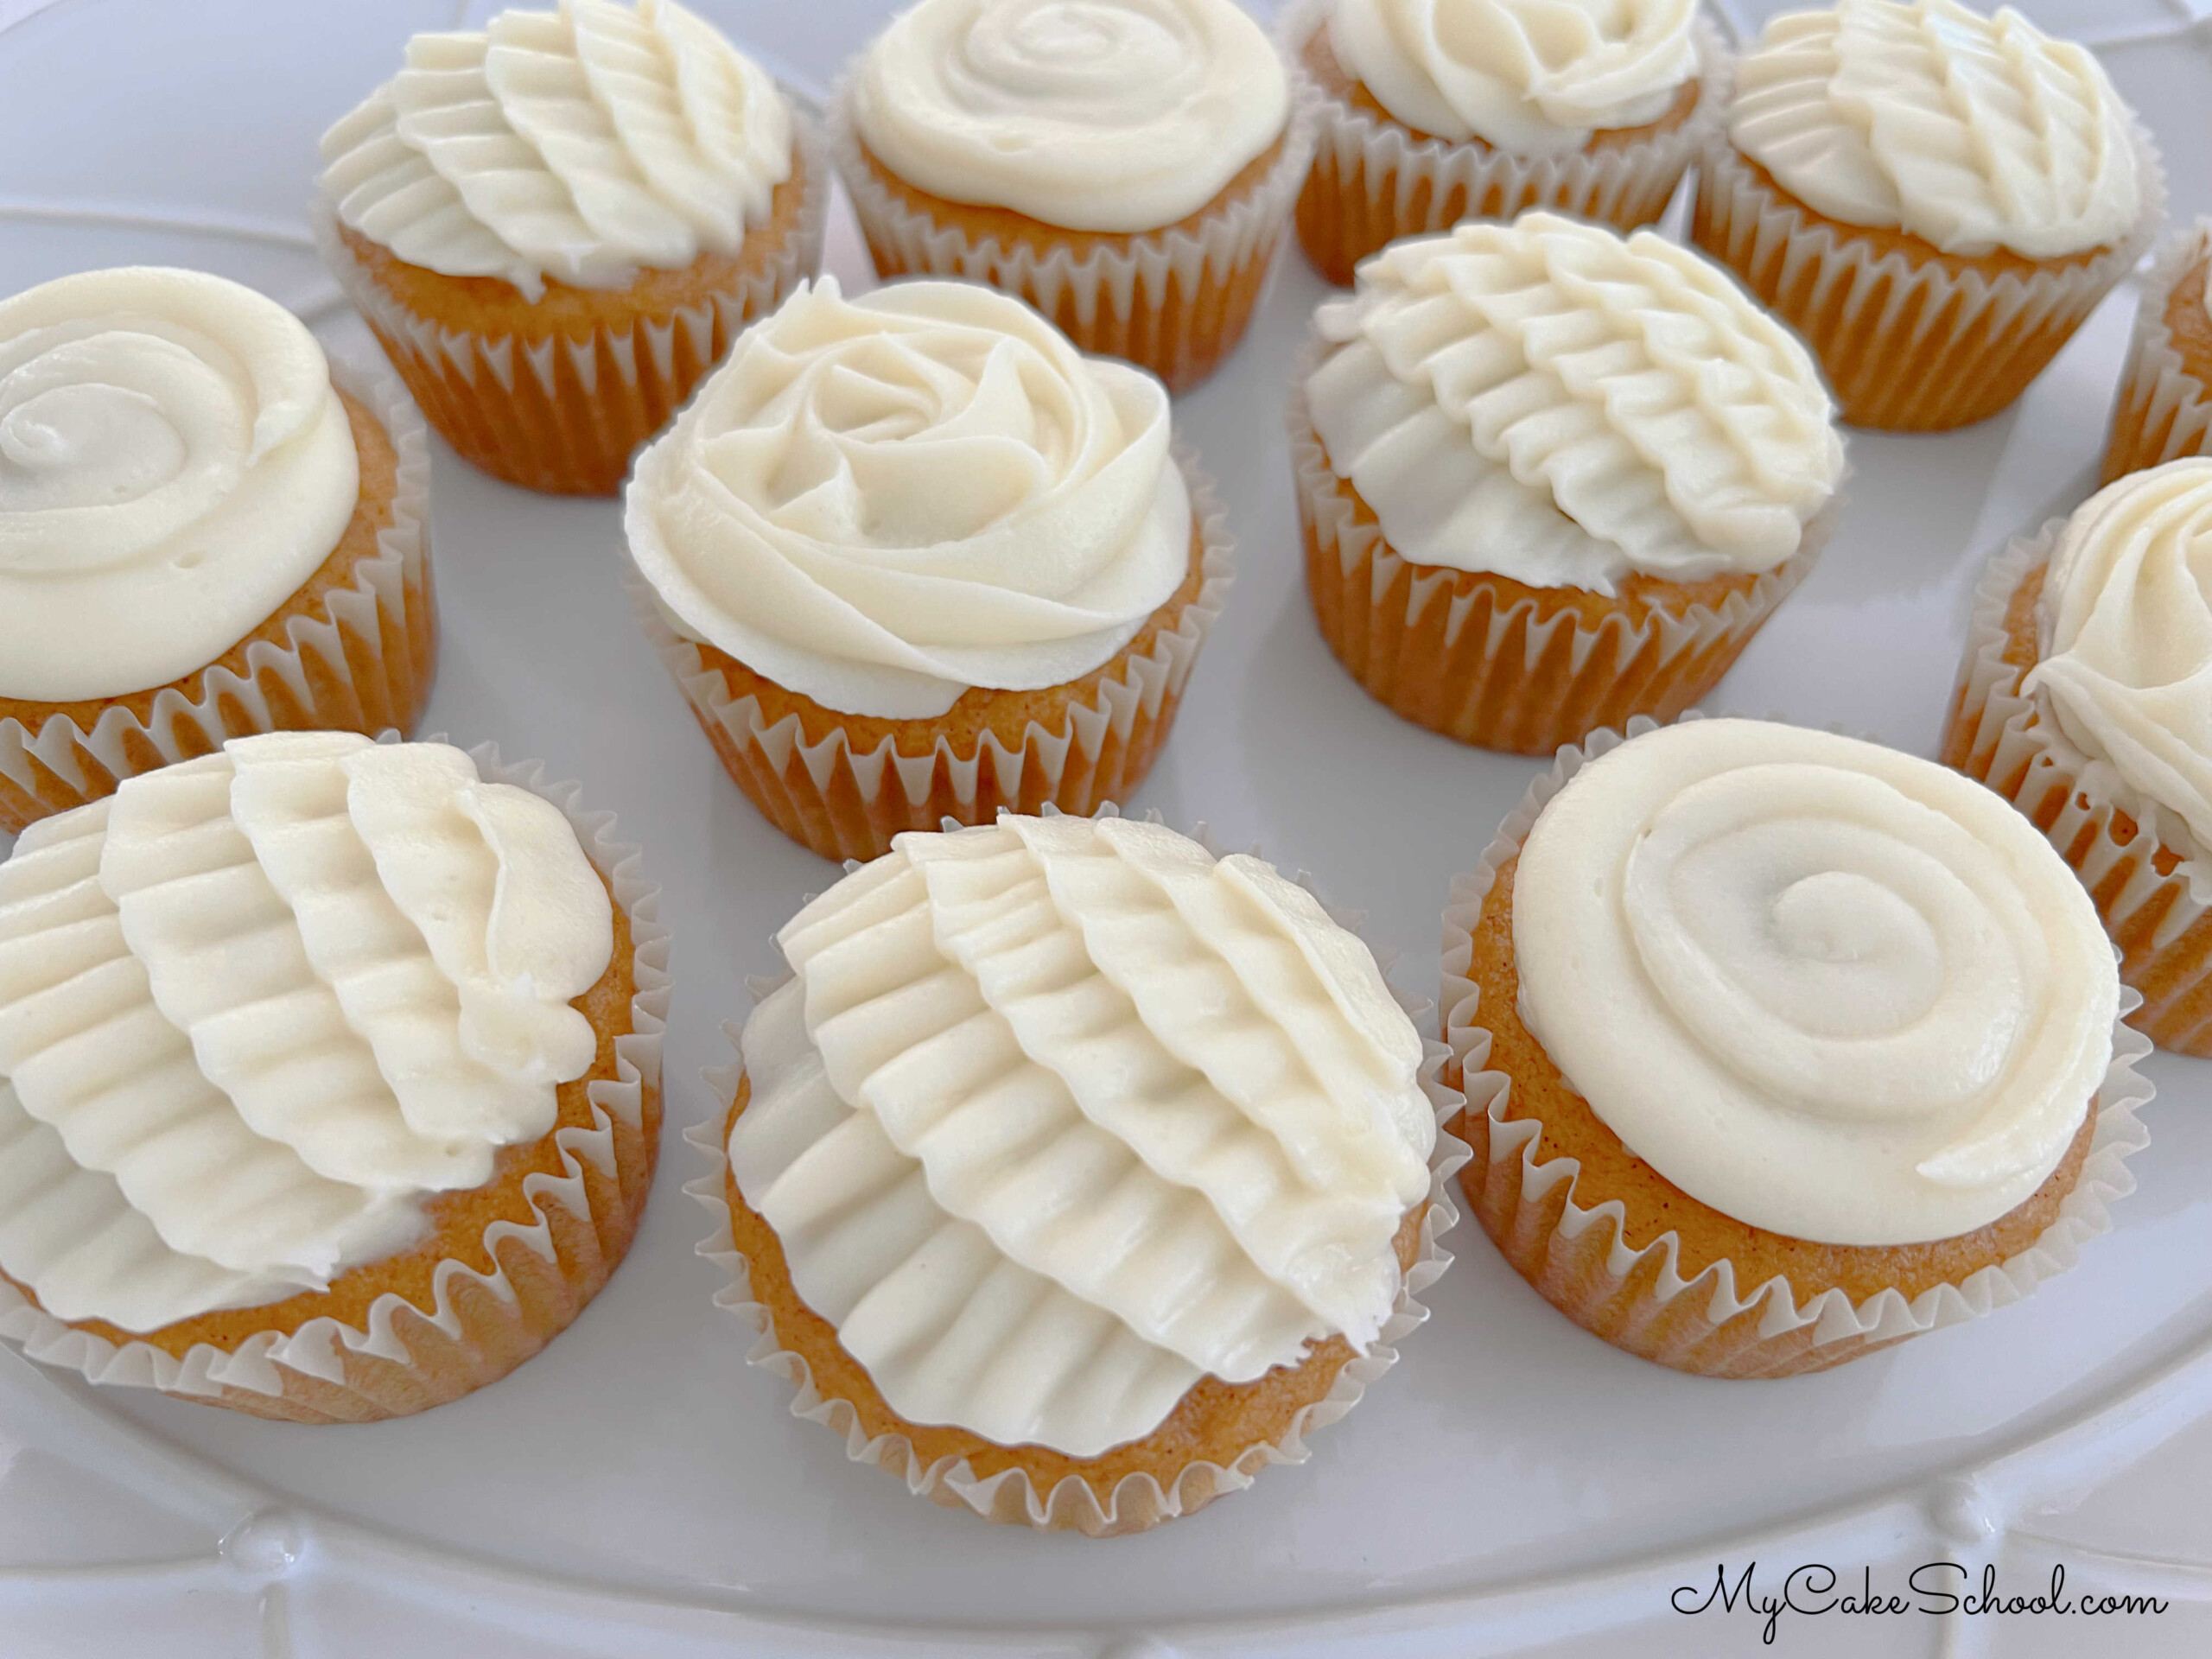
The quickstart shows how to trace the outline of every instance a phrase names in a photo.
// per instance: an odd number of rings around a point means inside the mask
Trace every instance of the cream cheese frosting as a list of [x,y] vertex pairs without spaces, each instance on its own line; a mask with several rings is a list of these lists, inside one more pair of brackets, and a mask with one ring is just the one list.
[[827,277],[798,289],[773,315],[749,328],[670,429],[639,456],[625,501],[631,554],[674,628],[829,708],[861,715],[918,719],[944,715],[969,687],[1028,690],[1074,681],[1111,659],[1185,580],[1192,549],[1190,498],[1170,450],[1169,400],[1159,380],[1125,364],[1083,357],[1052,325],[1019,301],[976,283],[912,281],[849,299]]
[[1284,133],[1291,110],[1288,80],[1279,54],[1257,24],[1230,0],[923,0],[895,18],[865,52],[850,86],[851,118],[866,148],[899,178],[948,200],[1007,208],[1048,224],[1085,232],[1129,233],[1161,229],[1197,213]]
[[527,790],[483,782],[468,755],[442,744],[378,744],[350,733],[278,733],[231,740],[222,751],[125,780],[112,798],[33,823],[0,869],[0,1267],[60,1319],[99,1319],[142,1332],[212,1310],[278,1300],[403,1247],[421,1232],[424,1197],[486,1183],[499,1147],[543,1137],[556,1120],[556,1085],[585,1073],[597,1048],[591,1024],[569,1004],[603,975],[613,950],[612,904],[563,813]]
[[1630,236],[1547,213],[1529,213],[1510,225],[1471,220],[1443,235],[1399,241],[1361,266],[1354,295],[1321,306],[1314,323],[1324,353],[1304,383],[1308,414],[1335,473],[1353,484],[1395,551],[1413,563],[1499,574],[1535,587],[1575,587],[1608,594],[1630,572],[1678,582],[1770,569],[1792,556],[1843,477],[1843,448],[1819,372],[1803,346],[1702,256],[1646,231]]
[[752,1096],[728,1142],[732,1173],[747,1202],[776,1230],[795,1286],[902,1416],[1088,1458],[1151,1431],[1202,1376],[1249,1382],[1337,1334],[1363,1352],[1393,1309],[1401,1279],[1393,1236],[1428,1190],[1435,1116],[1417,1081],[1422,1045],[1363,944],[1330,920],[1313,897],[1249,855],[1219,858],[1165,828],[1122,820],[1001,817],[996,826],[908,835],[804,909],[778,936],[795,976],[759,1005],[741,1035]]
[[1840,0],[1830,10],[1784,14],[1769,20],[1757,48],[1740,59],[1731,131],[1734,146],[1799,200],[1827,217],[1855,226],[1905,230],[1947,252],[1974,257],[2005,248],[2031,259],[2057,258],[2122,242],[2142,214],[2144,191],[2130,115],[2097,60],[2082,45],[2051,39],[2009,7],[1987,16],[1950,0]]
[[1955,1236],[1993,1222],[2033,1193],[2063,1158],[2109,1065],[2119,992],[2115,959],[2086,890],[2031,823],[1999,797],[1948,768],[1860,741],[1770,722],[1712,719],[1655,729],[1585,765],[1546,806],[1523,843],[1513,884],[1513,936],[1524,1020],[1577,1093],[1632,1152],[1692,1197],[1739,1221],[1792,1237],[1845,1245],[1896,1245]]
[[2047,697],[2062,734],[2090,760],[2109,767],[2140,799],[2180,819],[2193,850],[2212,846],[2212,459],[2191,457],[2126,475],[2098,493],[2071,516],[2051,553],[2037,608],[2038,657],[2022,689]]
[[706,253],[734,254],[748,230],[770,218],[772,192],[792,171],[791,111],[772,79],[707,23],[671,0],[563,0],[556,11],[501,11],[478,32],[416,35],[407,44],[405,67],[322,137],[321,189],[345,225],[409,263],[448,276],[502,278],[536,301],[548,279],[587,289],[627,287],[642,269],[683,269]]
[[1417,131],[1455,141],[1478,139],[1497,148],[1531,156],[1565,156],[1586,148],[1593,132],[1639,127],[1660,119],[1700,67],[1694,35],[1697,0],[1335,0],[1325,24],[1332,54],[1397,121]]
[[321,347],[296,316],[250,289],[201,272],[127,267],[61,277],[0,302],[0,696],[54,703],[118,696],[162,685],[213,663],[272,613],[334,551],[358,503],[359,467],[349,423]]

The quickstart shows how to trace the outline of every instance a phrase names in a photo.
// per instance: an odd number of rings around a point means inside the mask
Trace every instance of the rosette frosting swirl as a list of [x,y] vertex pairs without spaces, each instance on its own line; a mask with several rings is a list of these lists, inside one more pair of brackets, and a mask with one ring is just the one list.
[[297,317],[250,289],[200,272],[129,267],[60,278],[0,302],[0,696],[60,703],[159,687],[215,661],[269,616],[334,550],[357,505],[359,468],[350,428],[321,347]]
[[1198,211],[1284,132],[1290,108],[1287,79],[1278,54],[1257,24],[1230,0],[923,0],[897,17],[867,50],[851,86],[852,118],[867,149],[901,179],[949,200],[1007,207],[1046,223],[1081,231],[1130,233],[1161,229]]
[[1696,0],[1335,0],[1326,22],[1332,54],[1394,118],[1417,131],[1456,141],[1475,139],[1525,156],[1566,155],[1584,149],[1593,132],[1642,126],[1661,118],[1699,68],[1695,39]]
[[556,12],[502,11],[480,32],[417,35],[407,43],[405,68],[323,135],[321,189],[344,224],[408,262],[448,276],[502,277],[535,301],[548,277],[580,288],[624,288],[641,268],[682,269],[705,253],[735,253],[747,229],[770,217],[772,190],[791,175],[791,112],[772,79],[704,22],[670,0],[563,0]]
[[633,558],[677,629],[835,710],[900,719],[942,715],[968,687],[1031,690],[1076,680],[1111,658],[1185,580],[1191,552],[1190,499],[1169,451],[1169,401],[1160,382],[1138,369],[1081,356],[1056,328],[1020,302],[975,283],[903,283],[848,301],[827,277],[801,289],[744,335],[668,432],[640,455],[626,499],[626,526]]
[[2212,848],[2212,459],[2191,457],[2128,475],[2101,490],[2072,515],[2050,556],[2037,607],[2039,658],[2023,690],[2047,696],[2063,734],[2093,761],[2108,766],[2145,803],[2179,818],[2197,850]]
[[1319,308],[1314,326],[1327,352],[1305,384],[1309,415],[1336,474],[1352,481],[1396,552],[1414,563],[1496,572],[1539,587],[1573,586],[1607,594],[1630,571],[1677,581],[1769,569],[1797,552],[1807,522],[1827,503],[1842,478],[1843,450],[1821,378],[1804,347],[1702,256],[1645,231],[1630,236],[1546,213],[1529,213],[1510,225],[1471,220],[1443,235],[1397,242],[1361,267],[1355,295]]
[[1691,1196],[1742,1222],[1801,1239],[1871,1247],[1946,1238],[1986,1225],[2025,1199],[2058,1165],[2109,1063],[2119,982],[2113,953],[2087,892],[2033,826],[1999,797],[1947,767],[1859,741],[1766,722],[1714,719],[1648,732],[1585,766],[1548,804],[1526,840],[1514,878],[1513,931],[1525,1021],[1574,1089],[1631,1151]]
[[527,790],[482,782],[469,756],[441,744],[375,744],[353,734],[301,733],[234,739],[219,753],[127,779],[112,798],[33,823],[0,869],[0,1267],[61,1319],[96,1318],[143,1332],[214,1308],[276,1300],[404,1245],[420,1229],[425,1195],[484,1185],[499,1147],[541,1137],[554,1126],[556,1085],[588,1070],[597,1043],[588,1020],[568,1005],[605,972],[613,946],[611,903],[563,814]]
[[2123,241],[2142,213],[2144,187],[2129,114],[2094,56],[2080,45],[2050,39],[2010,7],[1987,17],[1951,0],[1840,0],[1832,9],[1783,14],[1769,21],[1758,48],[1738,61],[1732,143],[1791,194],[1822,214],[1853,226],[1901,228],[1956,255],[1980,256],[2004,248],[2037,260],[2072,255]]
[[904,1417],[1088,1457],[1150,1431],[1202,1375],[1243,1382],[1300,1358],[1313,1340],[1339,1333],[1363,1352],[1393,1309],[1401,1275],[1393,1236],[1428,1188],[1434,1113],[1417,1080],[1422,1044],[1366,950],[1304,892],[1251,856],[1220,858],[1164,828],[1125,821],[1007,817],[993,827],[898,836],[893,853],[856,871],[803,911],[778,936],[796,976],[758,1007],[741,1038],[753,1097],[729,1137],[731,1171],[747,1203],[775,1228],[798,1289]]

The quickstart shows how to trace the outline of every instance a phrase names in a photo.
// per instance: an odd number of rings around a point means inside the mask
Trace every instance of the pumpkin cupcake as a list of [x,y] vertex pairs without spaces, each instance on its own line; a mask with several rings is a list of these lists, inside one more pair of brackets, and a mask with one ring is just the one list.
[[1296,207],[1297,235],[1309,259],[1327,280],[1349,287],[1356,264],[1396,238],[1443,230],[1466,218],[1511,219],[1529,207],[1550,207],[1629,230],[1656,221],[1725,114],[1730,59],[1717,31],[1700,18],[1697,0],[1636,0],[1605,8],[1541,0],[1309,0],[1286,16],[1284,43],[1319,99],[1316,154]]
[[635,855],[533,768],[502,767],[496,754],[331,733],[261,734],[123,783],[111,798],[38,822],[0,866],[0,1331],[35,1359],[118,1383],[294,1422],[363,1421],[420,1412],[505,1376],[565,1327],[621,1260],[643,1208],[655,1158],[666,941]]
[[1414,1298],[1450,1261],[1434,1241],[1457,1218],[1446,1192],[1465,1148],[1438,1128],[1460,1103],[1433,1082],[1442,1046],[1424,1043],[1366,947],[1310,894],[1252,855],[1227,856],[1153,823],[1004,814],[995,825],[913,834],[805,906],[776,937],[791,972],[759,1002],[738,1038],[742,1065],[709,1078],[728,1105],[696,1140],[717,1168],[690,1190],[724,1220],[701,1249],[734,1277],[718,1299],[761,1332],[751,1357],[796,1382],[795,1411],[838,1431],[852,1459],[878,1465],[938,1503],[998,1521],[1103,1536],[1142,1530],[1247,1485],[1269,1463],[1304,1460],[1306,1435],[1349,1410],[1426,1313]]
[[1452,894],[1443,923],[1449,1082],[1465,1086],[1474,1155],[1461,1180],[1483,1226],[1518,1273],[1569,1319],[1620,1349],[1681,1370],[1721,1377],[1775,1377],[1821,1370],[2019,1300],[2109,1227],[2108,1202],[2133,1190],[2124,1160],[2148,1142],[2136,1113],[2153,1092],[2133,1067],[2148,1046],[2116,1021],[2130,1004],[2088,896],[2043,838],[1999,799],[1939,765],[1856,740],[1764,721],[1694,720],[1566,749]]
[[1088,812],[1135,789],[1166,738],[1197,655],[1225,601],[1232,574],[1228,538],[1205,478],[1173,452],[1166,391],[1154,378],[1112,359],[1085,359],[1038,313],[1007,296],[969,283],[907,282],[849,300],[825,276],[748,332],[671,429],[639,457],[624,514],[639,619],[733,779],[779,830],[828,858],[875,858],[900,830],[991,822],[1000,807]]
[[435,629],[428,554],[428,441],[420,416],[391,379],[336,369],[298,318],[252,289],[201,272],[129,267],[67,276],[0,301],[0,832],[108,795],[123,779],[215,749],[231,736],[280,729],[411,730],[435,668]]
[[832,118],[833,146],[879,274],[965,276],[1002,288],[1036,306],[1085,351],[1124,357],[1181,391],[1203,379],[1245,334],[1312,151],[1311,121],[1294,106],[1287,69],[1262,29],[1230,0],[919,0],[866,48],[839,92]]
[[470,462],[508,482],[553,493],[615,494],[636,448],[658,431],[743,327],[818,267],[830,184],[810,126],[760,68],[674,0],[563,0],[556,12],[502,11],[480,31],[416,35],[401,71],[325,134],[315,226],[322,256],[440,434]]
[[2101,481],[2108,484],[2125,474],[2212,450],[2212,221],[2202,219],[2166,237],[2143,284],[2128,358],[2117,393]]
[[1468,744],[1539,755],[1639,713],[1669,719],[1707,694],[1813,563],[1834,518],[1845,457],[1827,396],[1806,351],[1708,260],[1646,231],[1632,235],[1534,212],[1509,225],[1471,220],[1446,235],[1398,242],[1362,266],[1355,295],[1322,306],[1294,383],[1289,423],[1310,597],[1324,639],[1364,690],[1402,716]]
[[2155,238],[2164,208],[2164,179],[2151,141],[2086,48],[2048,37],[2009,7],[1989,17],[1950,0],[1840,0],[1831,9],[1771,17],[1756,48],[1739,60],[1727,132],[1708,144],[1700,163],[1693,239],[1728,264],[1815,352],[1848,423],[1888,430],[1946,430],[1993,416],[2013,403]]

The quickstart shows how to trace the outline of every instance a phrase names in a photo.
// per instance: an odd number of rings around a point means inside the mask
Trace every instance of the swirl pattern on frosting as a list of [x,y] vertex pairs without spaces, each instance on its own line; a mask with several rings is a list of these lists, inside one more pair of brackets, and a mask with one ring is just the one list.
[[1418,564],[1495,572],[1535,586],[1580,588],[1606,594],[1629,572],[1679,581],[1772,569],[1798,550],[1805,524],[1834,493],[1844,464],[1832,405],[1806,349],[1703,257],[1645,231],[1630,236],[1546,213],[1528,213],[1510,225],[1471,220],[1443,235],[1399,241],[1361,267],[1354,296],[1321,306],[1314,326],[1326,352],[1305,384],[1309,415],[1337,475],[1351,480],[1399,555]]
[[851,85],[852,118],[867,149],[899,178],[948,200],[1008,208],[1048,224],[1085,232],[1129,233],[1162,229],[1198,212],[1284,133],[1290,109],[1287,74],[1261,28],[1230,0],[918,0],[868,47]]
[[1266,864],[1243,855],[1219,859],[1163,828],[1123,821],[1007,817],[993,827],[898,836],[893,853],[855,872],[802,912],[778,936],[796,976],[758,1007],[741,1038],[753,1096],[729,1137],[730,1167],[746,1201],[777,1230],[796,1286],[902,1416],[1086,1457],[1146,1433],[1204,1374],[1242,1382],[1301,1357],[1311,1341],[1339,1332],[1360,1350],[1376,1338],[1400,1286],[1393,1236],[1427,1190],[1435,1118],[1416,1079],[1422,1045],[1364,947]]
[[912,719],[944,715],[969,687],[1032,690],[1074,681],[1109,660],[1185,581],[1191,555],[1190,498],[1169,451],[1169,400],[1156,378],[1121,363],[1084,358],[1049,323],[1020,302],[975,283],[906,282],[850,301],[829,277],[797,290],[772,315],[750,327],[669,430],[639,456],[625,498],[631,554],[675,627],[831,709]]
[[1332,52],[1393,118],[1416,131],[1456,141],[1473,139],[1528,156],[1562,156],[1583,149],[1594,132],[1637,127],[1658,120],[1698,70],[1695,0],[1335,0],[1326,23]]
[[0,1270],[31,1287],[56,1318],[100,1318],[136,1331],[323,1287],[340,1271],[391,1252],[419,1230],[423,1196],[484,1185],[499,1147],[543,1136],[556,1121],[556,1084],[583,1074],[597,1048],[590,1022],[568,1004],[604,973],[612,950],[612,905],[563,813],[528,791],[482,782],[468,756],[441,744],[378,745],[352,734],[298,733],[234,739],[220,752],[126,780],[112,798],[33,824],[0,868]]
[[2128,475],[2101,490],[2072,515],[2052,553],[2037,605],[2038,660],[2024,682],[2024,690],[2047,696],[2062,734],[2090,760],[2107,766],[2144,803],[2179,820],[2196,849],[2212,848],[2212,459],[2191,456]]
[[536,301],[549,278],[578,288],[624,288],[641,268],[682,269],[705,253],[735,253],[748,227],[769,218],[773,188],[791,175],[791,112],[771,79],[702,20],[670,0],[563,0],[556,12],[502,11],[481,32],[417,35],[408,42],[405,68],[323,135],[321,188],[345,225],[409,263],[450,276],[501,277]]
[[1854,226],[1902,228],[1947,252],[1974,257],[2004,248],[2034,260],[2075,255],[2124,240],[2142,212],[2144,188],[2129,114],[2095,57],[2082,46],[2050,39],[2010,7],[1987,17],[1951,0],[1840,0],[1830,10],[1783,14],[1769,21],[1757,49],[1739,60],[1732,141],[1785,189],[1823,215]]
[[2001,798],[1944,766],[1855,740],[1763,721],[1713,719],[1648,732],[1585,766],[1547,805],[1525,841],[1513,881],[1513,932],[1523,1020],[1577,1092],[1633,1153],[1689,1195],[1739,1221],[1792,1237],[1847,1245],[1894,1245],[1955,1236],[1992,1223],[2032,1194],[2064,1155],[2108,1065],[2118,999],[2117,966],[2087,892],[2033,826]]
[[277,608],[335,549],[357,505],[359,467],[349,424],[319,344],[295,315],[248,288],[202,273],[156,268],[127,268],[62,277],[0,302],[0,696],[55,702],[118,696],[162,685],[214,662]]

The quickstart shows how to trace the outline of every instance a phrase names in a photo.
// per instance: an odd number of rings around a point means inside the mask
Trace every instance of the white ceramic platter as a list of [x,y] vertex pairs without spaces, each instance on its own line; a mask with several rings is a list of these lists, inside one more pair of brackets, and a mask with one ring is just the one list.
[[[433,535],[445,645],[427,729],[546,760],[644,844],[676,934],[665,1137],[658,1192],[629,1262],[570,1332],[506,1381],[423,1418],[365,1427],[302,1429],[64,1378],[0,1354],[0,1654],[99,1653],[152,1630],[161,1654],[1226,1653],[1504,1652],[1637,1627],[1643,1652],[1757,1652],[1757,1624],[1669,1615],[1666,1592],[1726,1559],[1873,1564],[1998,1556],[2012,1576],[2044,1576],[2056,1551],[2080,1581],[2158,1586],[2174,1609],[2097,1637],[2113,1653],[2212,1652],[2212,1576],[2122,1518],[2102,1549],[2062,1546],[2020,1522],[2098,1484],[2212,1408],[2212,1068],[2158,1056],[2140,1188],[2079,1268],[2016,1308],[1827,1375],[1771,1385],[1681,1377],[1616,1352],[1559,1319],[1468,1225],[1403,1363],[1316,1452],[1192,1521],[1107,1545],[989,1527],[919,1502],[787,1412],[786,1384],[742,1363],[750,1334],[709,1306],[717,1274],[691,1254],[705,1217],[679,1190],[702,1167],[679,1132],[714,1109],[697,1071],[728,1057],[718,1027],[746,1007],[741,976],[774,968],[769,931],[836,872],[769,828],[726,779],[630,619],[617,582],[618,507],[527,495],[482,478],[436,446]],[[149,260],[203,266],[252,283],[310,316],[341,353],[373,350],[310,253],[303,224],[319,130],[390,71],[405,36],[491,9],[443,0],[0,0],[0,293],[73,270]],[[1398,982],[1431,991],[1446,880],[1473,861],[1537,763],[1468,751],[1399,721],[1354,688],[1315,636],[1302,591],[1281,413],[1286,371],[1321,286],[1291,251],[1252,335],[1222,374],[1178,404],[1179,426],[1220,478],[1240,543],[1241,576],[1159,768],[1135,803],[1306,869],[1401,955]],[[2135,298],[2124,289],[2013,412],[1948,437],[1853,436],[1852,508],[1821,565],[1750,649],[1714,706],[1847,728],[1928,753],[1943,718],[1973,575],[1993,545],[2087,493]],[[2049,0],[2029,10],[2099,46],[2171,157],[2178,212],[2212,207],[2212,61],[2181,0]],[[881,20],[889,0],[700,0],[700,9],[812,96]],[[1924,1653],[1936,1638],[2017,1654],[2084,1650],[2042,1624],[1918,1620],[1787,1627],[1785,1651]],[[841,207],[830,267],[861,282],[866,262]],[[2193,1491],[2165,1491],[2161,1515],[2202,1512]]]

